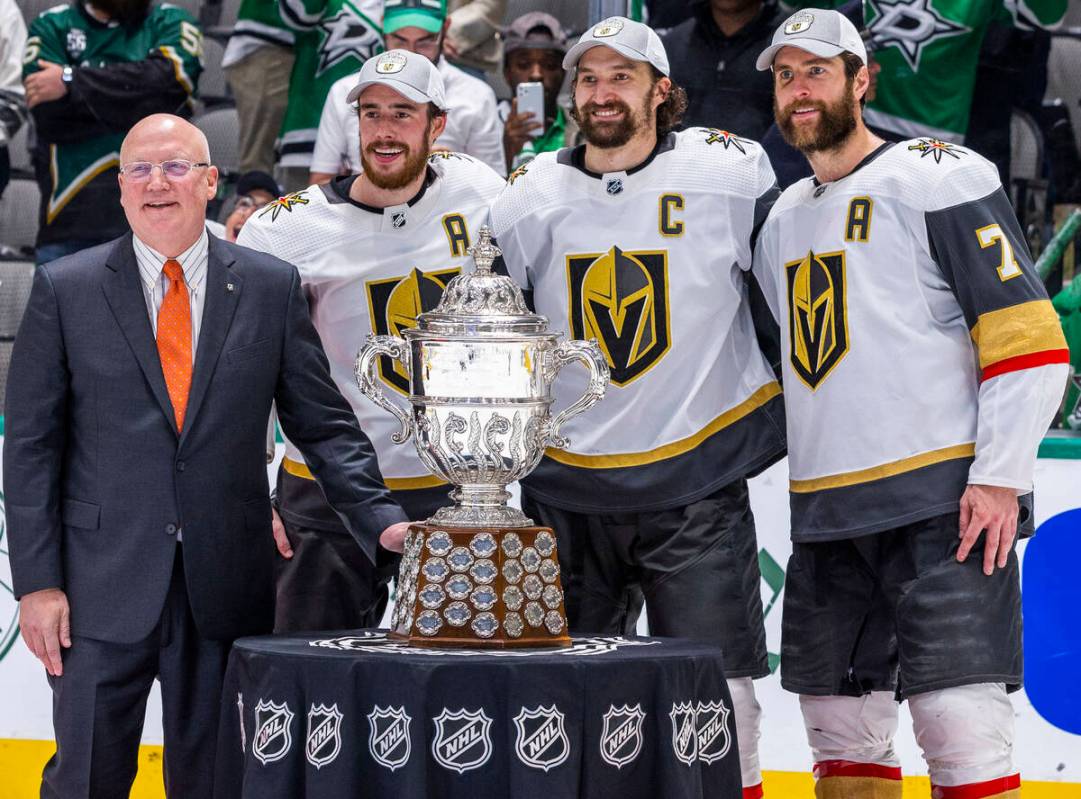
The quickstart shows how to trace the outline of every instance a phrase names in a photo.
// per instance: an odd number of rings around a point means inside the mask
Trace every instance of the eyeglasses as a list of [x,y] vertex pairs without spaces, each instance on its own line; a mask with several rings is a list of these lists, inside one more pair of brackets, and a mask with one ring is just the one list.
[[194,168],[211,166],[208,162],[193,163],[187,160],[175,159],[159,163],[141,162],[132,162],[120,168],[120,173],[137,182],[149,180],[155,167],[160,167],[164,176],[171,179],[182,179]]
[[260,209],[269,204],[273,200],[263,201],[258,201],[252,197],[247,195],[239,197],[235,205],[235,209],[256,210]]

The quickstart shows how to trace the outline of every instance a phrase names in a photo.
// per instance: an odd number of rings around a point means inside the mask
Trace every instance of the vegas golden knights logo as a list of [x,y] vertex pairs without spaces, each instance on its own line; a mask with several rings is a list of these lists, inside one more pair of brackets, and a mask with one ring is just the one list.
[[847,353],[849,348],[846,307],[845,256],[843,251],[818,254],[809,251],[803,259],[785,263],[788,293],[791,363],[798,377],[814,391]]
[[[401,337],[403,330],[415,326],[417,315],[433,310],[438,304],[448,283],[461,272],[460,267],[426,273],[416,268],[407,276],[367,282],[366,286],[372,331],[376,334]],[[399,364],[388,356],[379,356],[379,375],[385,383],[404,394],[409,394],[409,378]]]
[[576,254],[567,256],[570,315],[572,338],[597,340],[609,363],[612,384],[622,386],[628,384],[659,362],[670,347],[669,305],[667,271],[667,250],[625,252],[618,247],[612,247],[607,253]]

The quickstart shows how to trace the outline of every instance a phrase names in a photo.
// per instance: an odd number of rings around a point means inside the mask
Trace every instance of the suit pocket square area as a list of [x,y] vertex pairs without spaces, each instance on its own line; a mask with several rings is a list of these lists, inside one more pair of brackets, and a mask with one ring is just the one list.
[[271,339],[267,338],[229,349],[226,354],[230,363],[237,364],[265,354],[269,353],[272,345]]
[[65,526],[84,529],[98,529],[100,517],[100,505],[70,498],[63,498],[62,503],[62,522]]

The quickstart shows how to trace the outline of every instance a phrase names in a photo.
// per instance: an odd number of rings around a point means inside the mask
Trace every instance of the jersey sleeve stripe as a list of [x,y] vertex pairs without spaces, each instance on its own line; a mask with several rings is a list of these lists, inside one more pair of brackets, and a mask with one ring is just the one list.
[[978,351],[980,368],[986,373],[988,368],[1005,361],[1028,355],[1067,349],[1067,345],[1056,312],[1048,299],[1039,299],[980,314],[971,330],[971,335]]
[[1047,365],[1070,362],[1070,354],[1068,349],[1055,349],[1012,357],[989,365],[982,370],[981,379],[985,381],[1003,374]]

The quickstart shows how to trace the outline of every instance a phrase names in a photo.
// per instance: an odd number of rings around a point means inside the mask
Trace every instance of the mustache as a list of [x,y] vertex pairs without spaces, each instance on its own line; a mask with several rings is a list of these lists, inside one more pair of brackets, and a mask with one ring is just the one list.
[[793,101],[779,112],[783,120],[790,120],[797,108],[806,109],[812,109],[821,112],[827,112],[827,107],[824,101],[817,100],[806,100],[802,101]]
[[586,115],[591,114],[596,111],[607,110],[614,110],[622,112],[626,115],[630,115],[630,108],[627,104],[620,100],[612,100],[602,104],[599,104],[592,101],[586,103],[581,109],[581,114]]

